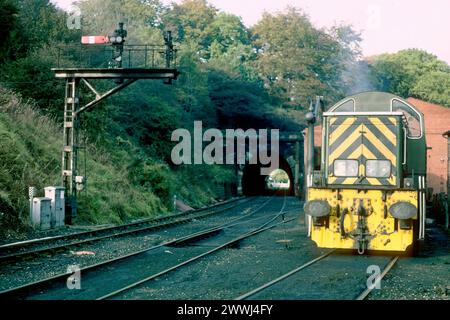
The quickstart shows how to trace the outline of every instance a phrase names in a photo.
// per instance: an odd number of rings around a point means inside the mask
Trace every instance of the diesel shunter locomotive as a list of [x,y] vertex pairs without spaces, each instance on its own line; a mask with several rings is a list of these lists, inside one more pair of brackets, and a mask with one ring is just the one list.
[[364,92],[343,99],[322,114],[322,143],[320,155],[314,161],[314,125],[317,109],[312,108],[306,119],[310,125],[308,130],[307,189],[307,200],[304,208],[308,223],[308,234],[318,247],[329,248],[356,249],[361,254],[368,250],[393,251],[405,251],[413,246],[416,241],[424,239],[425,228],[426,148],[423,114],[405,100],[392,94],[380,92]]

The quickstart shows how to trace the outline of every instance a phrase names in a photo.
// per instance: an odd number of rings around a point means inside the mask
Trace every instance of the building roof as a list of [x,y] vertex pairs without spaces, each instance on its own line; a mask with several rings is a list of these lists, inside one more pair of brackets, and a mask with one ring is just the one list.
[[407,101],[417,107],[420,111],[425,112],[443,112],[449,114],[450,114],[450,108],[437,104],[431,103],[426,101],[411,97],[407,98]]

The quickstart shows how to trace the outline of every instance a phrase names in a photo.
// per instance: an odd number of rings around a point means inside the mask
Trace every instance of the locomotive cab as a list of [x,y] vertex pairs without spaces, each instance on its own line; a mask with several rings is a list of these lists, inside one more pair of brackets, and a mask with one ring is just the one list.
[[307,200],[304,207],[307,217],[309,234],[319,247],[328,248],[357,249],[361,254],[366,250],[405,251],[417,240],[424,239],[425,223],[425,198],[426,150],[423,115],[413,106],[401,98],[392,94],[379,92],[365,92],[343,99],[322,115],[322,142],[320,162],[320,170],[313,170],[307,180]]

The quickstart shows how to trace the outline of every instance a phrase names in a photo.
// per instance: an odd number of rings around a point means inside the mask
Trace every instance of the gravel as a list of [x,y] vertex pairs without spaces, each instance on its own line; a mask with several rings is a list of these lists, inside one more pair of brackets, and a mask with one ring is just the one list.
[[431,225],[426,231],[426,241],[423,249],[417,257],[402,257],[384,279],[380,290],[375,290],[368,299],[374,299],[389,300],[393,299],[404,300],[450,300],[450,239],[448,233],[436,226]]
[[[242,241],[239,246],[221,251],[172,273],[163,276],[154,281],[146,283],[117,297],[119,299],[233,299],[305,263],[327,251],[316,247],[314,243],[307,238],[306,232],[301,213],[301,205],[298,201],[295,205],[297,213],[292,215],[300,218]],[[320,262],[252,297],[254,299],[352,299],[360,292],[364,290],[367,266],[375,264],[384,264],[389,261],[385,257],[357,256],[350,254],[343,254],[327,258]],[[204,240],[203,245],[208,246],[208,242]]]
[[[151,247],[164,241],[168,241],[189,233],[205,229],[223,223],[252,209],[259,207],[268,198],[257,198],[248,203],[244,203],[223,213],[211,216],[198,220],[194,220],[186,224],[171,227],[166,229],[107,239],[72,247],[67,250],[50,254],[41,254],[35,257],[6,264],[0,264],[0,273],[3,275],[0,278],[0,291],[57,275],[62,273],[66,273],[68,267],[75,264],[81,268]],[[78,255],[79,252],[94,253]]]
[[[116,297],[121,299],[233,299],[260,286],[326,252],[318,247],[307,237],[302,215],[299,216],[300,223],[294,221],[283,227],[279,227],[242,241],[239,246],[221,251],[172,273],[162,276],[155,281],[151,281]],[[381,272],[393,256],[377,255],[368,255],[360,256],[353,252],[340,251],[251,297],[249,299],[278,300],[296,299],[301,300],[326,300],[330,299],[343,300],[354,299],[366,289],[367,278],[373,273],[368,272],[368,266],[378,266]],[[382,281],[380,289],[375,289],[368,299],[386,299],[390,300],[409,299],[449,299],[450,289],[450,262],[449,237],[437,228],[429,228],[427,246],[420,257],[402,257]],[[298,205],[299,212],[302,205]],[[207,246],[207,242],[202,243]]]
[[[307,236],[302,212],[302,203],[295,198],[286,198],[286,218],[296,218],[291,222],[248,238],[231,247],[226,248],[115,297],[119,299],[233,299],[303,264],[328,251],[318,248]],[[1,267],[0,288],[7,288],[66,271],[67,266],[73,264],[84,266],[100,262],[193,232],[223,223],[224,219],[236,217],[250,209],[236,208],[227,214],[214,216],[186,224],[155,232],[111,239],[86,245],[71,251],[91,251],[96,254],[76,256],[70,251]],[[366,288],[369,266],[377,266],[382,270],[392,257],[380,255],[360,256],[351,252],[339,251],[277,284],[251,297],[253,299],[353,299]],[[424,249],[419,257],[402,257],[382,281],[380,290],[373,290],[368,299],[396,300],[401,299],[450,299],[450,236],[438,227],[430,226],[427,230],[428,238]],[[106,293],[119,286],[119,282],[114,283],[115,277],[123,283],[130,283],[203,252],[236,235],[225,233],[179,247],[163,247],[115,265],[102,274],[83,275],[82,282],[87,286],[80,292],[73,292],[66,295],[66,299],[82,299],[98,297],[101,292]],[[284,198],[274,197],[268,205],[260,211],[261,215],[278,211]],[[254,210],[269,198],[259,198],[251,203]],[[51,300],[64,292],[56,291],[52,294],[38,297]]]

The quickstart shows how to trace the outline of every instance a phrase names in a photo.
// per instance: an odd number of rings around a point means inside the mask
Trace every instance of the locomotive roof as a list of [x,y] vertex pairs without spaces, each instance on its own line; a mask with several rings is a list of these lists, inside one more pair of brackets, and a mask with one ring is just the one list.
[[[404,99],[396,95],[390,93],[384,92],[372,91],[368,91],[349,96],[346,97],[338,102],[332,106],[326,111],[331,112],[392,112],[392,105],[393,101],[397,101],[402,103],[409,107],[419,114],[423,117],[422,113],[419,110]],[[349,110],[352,106],[353,104],[353,110]],[[342,108],[345,104],[346,106]]]

